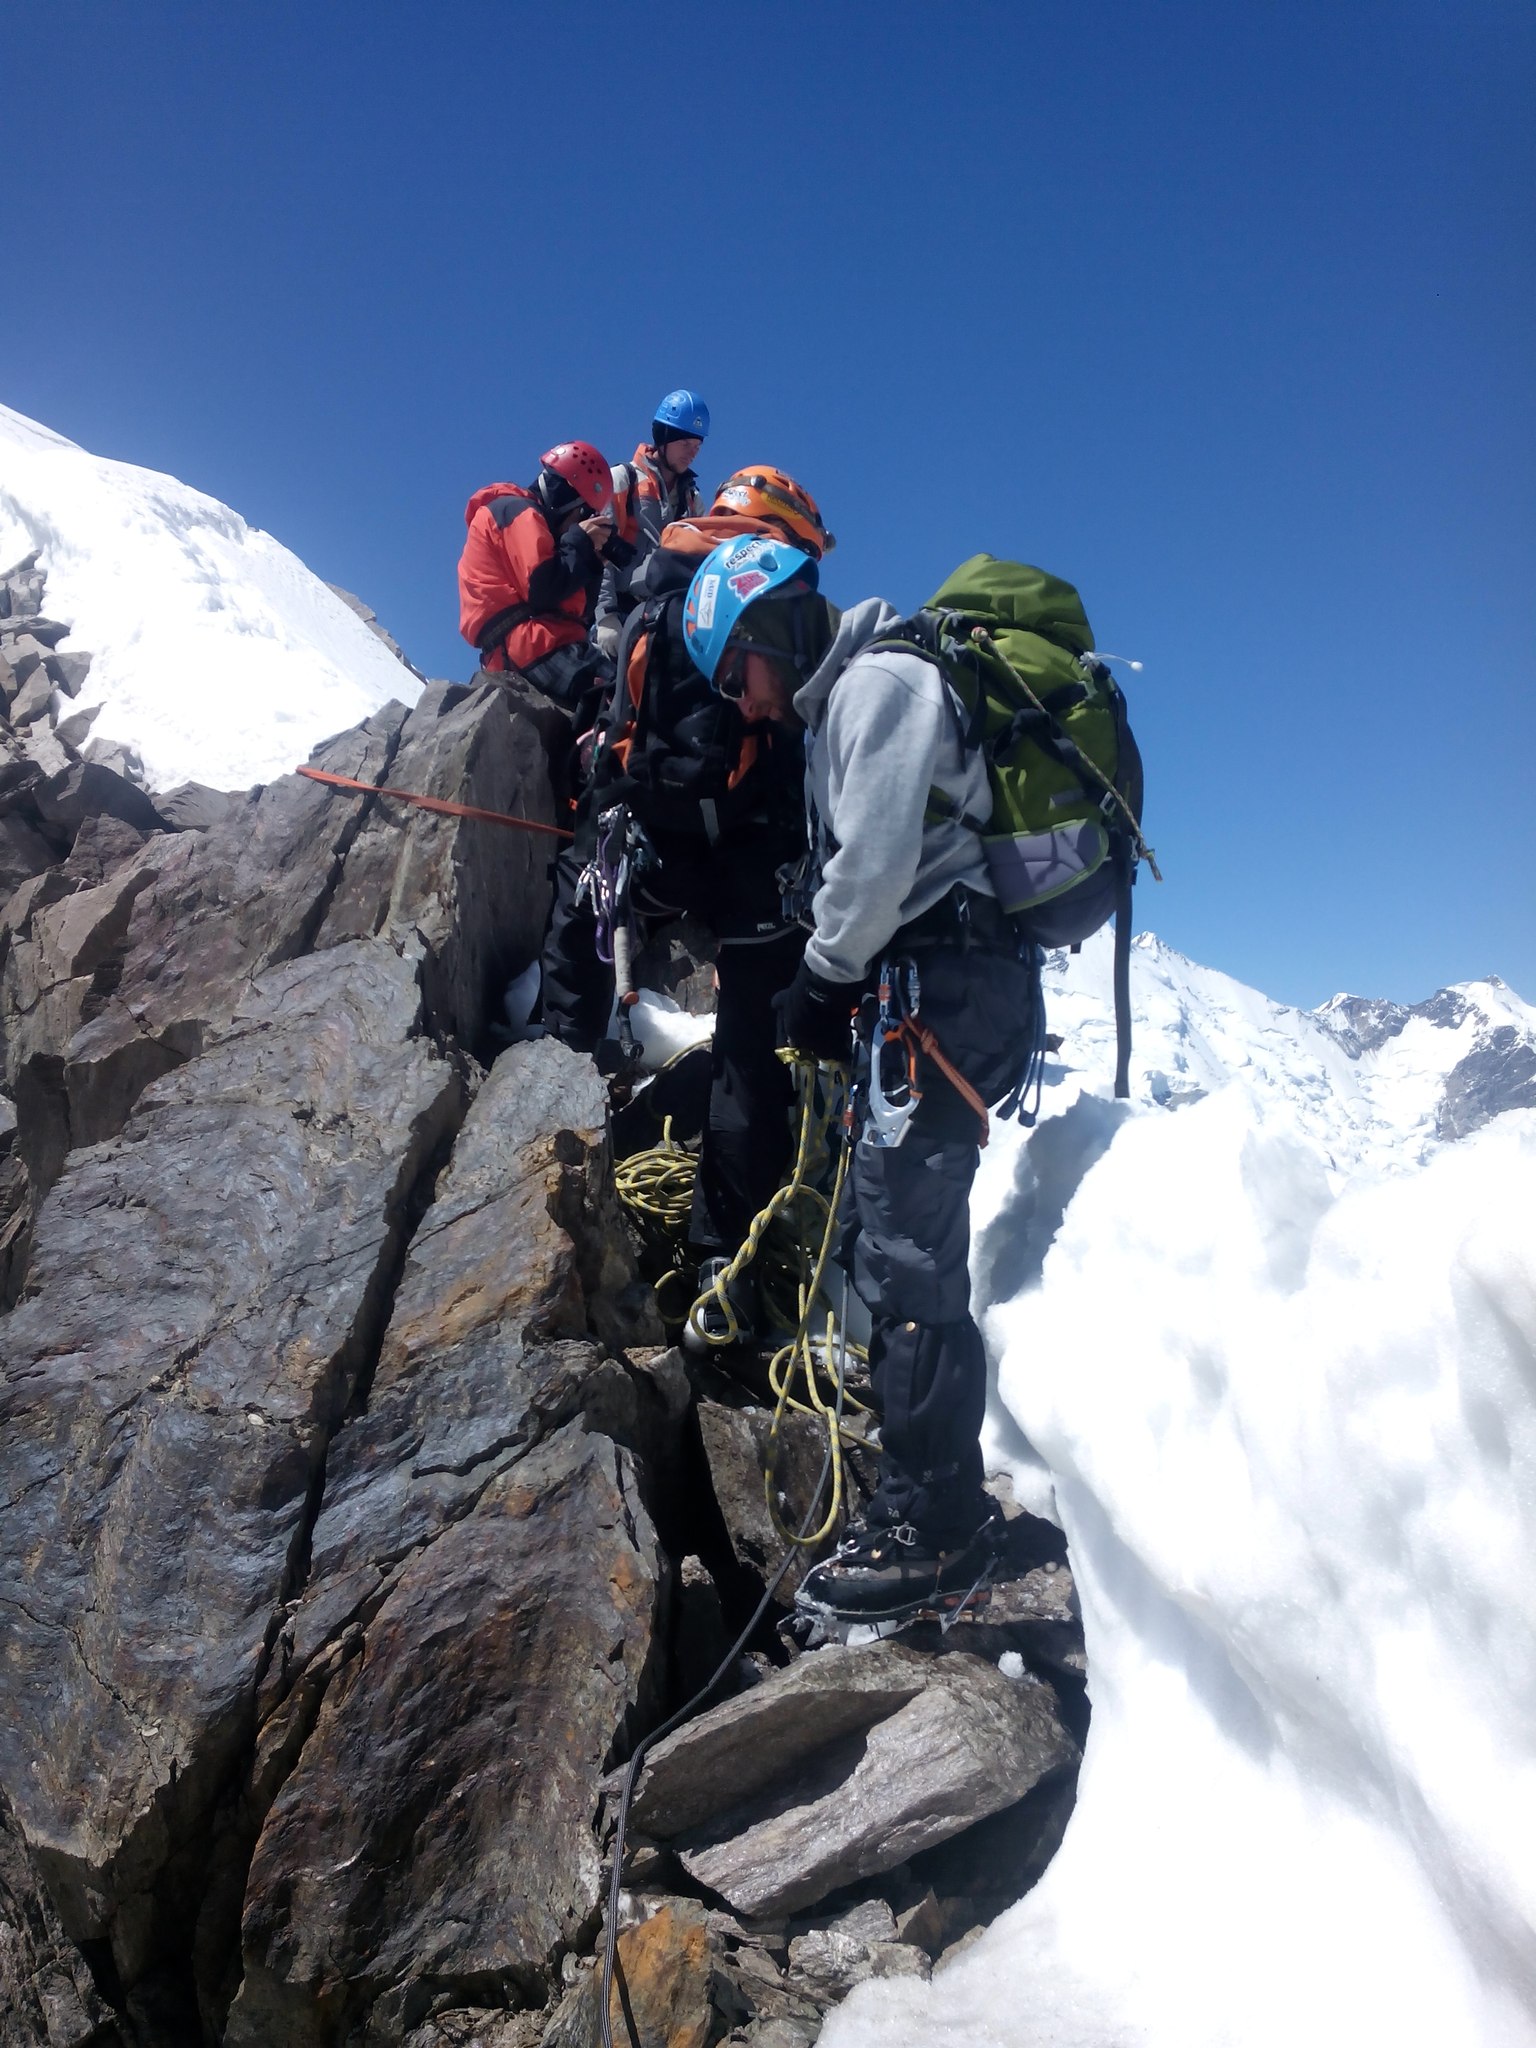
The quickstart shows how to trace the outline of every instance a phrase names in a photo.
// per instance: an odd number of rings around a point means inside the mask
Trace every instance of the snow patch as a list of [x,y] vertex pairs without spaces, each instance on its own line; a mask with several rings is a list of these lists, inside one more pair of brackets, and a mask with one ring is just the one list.
[[75,709],[101,706],[91,737],[137,748],[151,787],[166,790],[187,779],[231,790],[270,780],[298,766],[320,741],[365,719],[391,698],[413,703],[421,687],[354,613],[289,551],[220,503],[162,474],[99,458],[16,412],[0,406],[0,569],[40,549],[47,615],[71,625],[62,649],[90,651],[93,661]]
[[[1023,1498],[1042,1496],[1065,1527],[1083,1607],[1093,1714],[1075,1814],[1043,1882],[932,1982],[864,1986],[829,2021],[823,2048],[1005,2043],[1016,2048],[1332,2048],[1389,2040],[1398,2048],[1531,2048],[1536,2029],[1536,1232],[1536,1113],[1512,1110],[1460,1144],[1392,1153],[1378,1139],[1369,1085],[1350,1095],[1331,1143],[1315,1088],[1337,1074],[1321,1045],[1304,1052],[1294,1089],[1266,1085],[1266,1010],[1224,995],[1219,1015],[1182,1003],[1192,1068],[1239,1014],[1261,1037],[1230,1083],[1177,1113],[1073,1097],[1031,1136],[995,1135],[976,1203],[977,1243],[994,1285],[983,1327],[999,1365],[989,1447]],[[1165,954],[1151,984],[1174,994]]]

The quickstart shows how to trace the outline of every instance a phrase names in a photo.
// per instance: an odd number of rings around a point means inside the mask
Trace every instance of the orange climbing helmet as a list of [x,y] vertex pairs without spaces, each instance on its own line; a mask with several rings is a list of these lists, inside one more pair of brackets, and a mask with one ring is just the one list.
[[818,507],[808,491],[787,473],[768,465],[751,465],[736,471],[719,486],[710,509],[711,514],[737,513],[775,522],[786,530],[795,542],[819,559],[835,546],[835,537],[825,529]]

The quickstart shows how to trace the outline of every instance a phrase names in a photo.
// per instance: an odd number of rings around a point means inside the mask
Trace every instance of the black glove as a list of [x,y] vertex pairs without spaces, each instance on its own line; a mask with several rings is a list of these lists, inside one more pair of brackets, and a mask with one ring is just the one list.
[[861,998],[863,983],[832,982],[817,975],[801,960],[791,984],[772,999],[778,1022],[778,1043],[822,1060],[846,1062],[851,1056],[852,1016]]

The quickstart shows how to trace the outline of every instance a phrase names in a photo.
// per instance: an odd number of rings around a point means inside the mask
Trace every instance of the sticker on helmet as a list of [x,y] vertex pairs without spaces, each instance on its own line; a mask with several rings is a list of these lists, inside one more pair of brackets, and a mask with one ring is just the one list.
[[697,625],[699,630],[707,630],[713,626],[720,580],[718,575],[710,574],[700,580],[697,604]]
[[770,582],[770,577],[761,570],[751,569],[729,578],[729,587],[744,603]]

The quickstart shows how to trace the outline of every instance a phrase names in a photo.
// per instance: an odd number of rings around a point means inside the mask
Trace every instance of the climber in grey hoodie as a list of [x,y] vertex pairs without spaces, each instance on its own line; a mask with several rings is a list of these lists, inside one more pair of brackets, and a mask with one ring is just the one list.
[[[968,1202],[985,1127],[984,1110],[1017,1084],[1034,1038],[1039,976],[996,903],[974,825],[929,813],[935,790],[978,825],[990,815],[990,787],[983,759],[964,745],[962,724],[941,669],[910,646],[888,644],[902,617],[880,599],[865,600],[839,618],[782,563],[746,561],[737,583],[782,579],[731,612],[700,584],[713,555],[694,579],[708,622],[689,639],[695,660],[749,720],[801,721],[810,736],[807,792],[814,866],[813,930],[794,980],[776,1001],[782,1042],[823,1060],[848,1061],[860,1003],[866,1040],[877,1028],[867,993],[884,978],[918,998],[914,1022],[928,1035],[927,1048],[911,1051],[922,1096],[896,1143],[867,1122],[852,1153],[841,1258],[871,1315],[870,1372],[883,1426],[878,1490],[833,1557],[807,1574],[798,1604],[846,1620],[884,1620],[960,1599],[989,1572],[997,1533],[978,1448],[987,1383],[981,1337],[970,1312]],[[724,559],[718,587],[736,588]]]

